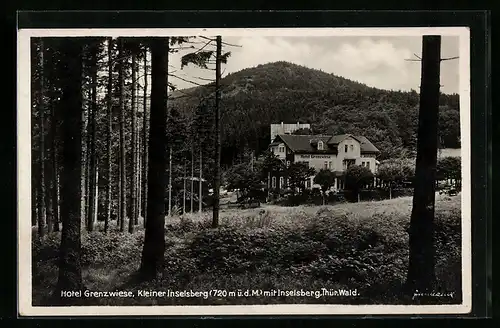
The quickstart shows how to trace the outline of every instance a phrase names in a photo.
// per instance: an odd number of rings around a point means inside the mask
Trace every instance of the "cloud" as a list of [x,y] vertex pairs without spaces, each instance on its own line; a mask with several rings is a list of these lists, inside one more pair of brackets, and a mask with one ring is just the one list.
[[[230,43],[241,45],[241,47],[235,47],[225,46],[224,51],[231,51],[231,56],[224,67],[227,73],[234,72],[261,64],[277,61],[286,61],[331,73],[375,87],[384,89],[403,90],[413,89],[418,90],[420,82],[420,65],[416,62],[409,62],[404,60],[412,57],[412,53],[420,53],[421,49],[420,43],[415,41],[421,38],[397,38],[345,37],[313,37],[309,38],[289,37],[256,37],[228,37],[223,39]],[[205,71],[192,67],[187,67],[179,75],[190,80],[194,76],[199,76],[205,78],[211,78],[214,71]],[[180,67],[180,54],[173,54],[171,62]],[[175,81],[181,88],[194,86],[183,81]],[[193,79],[203,84],[207,82]]]

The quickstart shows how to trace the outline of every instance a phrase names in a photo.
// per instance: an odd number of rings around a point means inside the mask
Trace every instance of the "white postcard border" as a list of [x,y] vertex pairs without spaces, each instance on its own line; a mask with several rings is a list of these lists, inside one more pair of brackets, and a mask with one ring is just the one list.
[[[403,314],[449,314],[470,313],[472,306],[471,220],[470,107],[470,34],[468,27],[414,27],[412,28],[257,28],[225,29],[212,28],[172,29],[19,29],[17,49],[18,57],[17,76],[18,88],[17,122],[18,196],[18,311],[20,316],[84,316],[121,315],[125,316],[164,315],[340,315]],[[459,53],[460,105],[462,173],[463,185],[462,196],[462,305],[326,305],[322,304],[306,305],[291,305],[171,306],[95,306],[49,307],[32,306],[31,219],[31,177],[31,154],[30,37],[121,36],[187,36],[210,35],[235,36],[332,36],[420,36],[427,35],[459,36],[460,44]]]

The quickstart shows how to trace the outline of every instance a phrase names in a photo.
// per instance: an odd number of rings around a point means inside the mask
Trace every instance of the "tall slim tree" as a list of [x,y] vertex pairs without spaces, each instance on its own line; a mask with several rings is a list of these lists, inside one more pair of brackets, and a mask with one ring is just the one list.
[[44,110],[45,112],[44,104],[45,102],[44,97],[45,93],[44,88],[44,43],[42,38],[40,37],[38,47],[39,47],[38,51],[39,59],[38,57],[39,73],[39,97],[38,101],[39,123],[40,130],[39,149],[39,178],[38,205],[37,203],[38,211],[38,233],[39,237],[43,237],[45,233],[45,198],[46,194],[45,187],[45,119]]
[[173,150],[171,146],[169,149],[169,155],[168,182],[168,216],[171,216],[172,204],[172,178],[173,174],[172,169],[172,154]]
[[166,141],[167,102],[169,38],[152,38],[151,43],[152,79],[150,121],[150,132],[148,156],[148,186],[147,215],[144,245],[142,255],[140,271],[142,278],[146,280],[151,280],[163,277],[165,244],[164,234],[165,216],[165,189],[167,162]]
[[58,280],[54,296],[57,303],[79,302],[80,298],[62,298],[61,291],[79,290],[83,289],[81,266],[81,223],[80,219],[81,193],[80,185],[81,173],[81,146],[82,105],[81,84],[82,74],[81,41],[76,38],[64,38],[62,42],[62,59],[64,66],[61,71],[63,92],[61,101],[63,110],[62,115],[63,120],[62,131],[63,150],[62,155],[64,164],[61,179],[62,186],[61,191],[61,207],[62,229],[59,257],[59,269]]
[[109,223],[111,219],[112,190],[112,143],[112,137],[113,115],[112,108],[113,86],[113,59],[112,55],[113,51],[113,38],[109,37],[108,40],[107,54],[108,56],[108,68],[107,91],[107,95],[106,104],[107,108],[106,141],[106,149],[107,147],[106,155],[107,175],[106,198],[106,211],[104,227],[104,231],[107,232],[109,228]]
[[411,293],[417,290],[421,292],[432,290],[435,282],[435,260],[434,227],[435,187],[437,157],[438,135],[438,117],[440,90],[440,66],[441,36],[423,36],[420,101],[418,132],[416,166],[413,203],[409,234],[409,266],[406,284],[407,291]]
[[124,86],[124,65],[123,61],[124,55],[124,51],[123,38],[118,38],[119,48],[119,53],[118,55],[119,59],[118,63],[119,67],[119,112],[119,127],[120,149],[119,161],[120,173],[120,189],[119,194],[120,212],[119,216],[120,224],[120,231],[124,232],[125,226],[125,221],[127,209],[126,206],[126,161],[125,132],[125,121]]
[[93,231],[94,227],[95,213],[97,209],[95,205],[96,201],[97,176],[97,165],[96,142],[96,122],[97,100],[97,88],[98,58],[97,60],[98,52],[98,48],[96,44],[93,44],[90,49],[90,95],[88,126],[89,140],[90,142],[88,150],[89,155],[88,157],[89,161],[88,165],[89,169],[89,187],[88,191],[89,197],[89,201],[87,217],[87,223],[88,231]]
[[194,212],[194,193],[195,195],[194,188],[194,158],[195,160],[194,153],[194,143],[192,143],[191,152],[191,174],[190,193],[190,212]]
[[131,182],[129,206],[130,206],[129,231],[131,233],[133,233],[136,219],[136,200],[137,196],[136,185],[137,181],[136,162],[136,148],[137,144],[136,127],[137,123],[136,102],[136,59],[135,48],[132,51],[132,71],[131,94],[131,113],[132,117],[131,138],[131,160],[132,168],[130,171],[130,180]]
[[220,112],[220,90],[221,68],[221,57],[222,43],[221,36],[216,36],[216,62],[215,101],[215,158],[213,192],[213,214],[212,227],[216,228],[219,224],[219,211],[220,195],[221,173],[220,167],[221,157]]
[[147,208],[147,203],[148,169],[148,120],[147,101],[148,79],[148,70],[147,61],[148,49],[146,44],[144,50],[144,77],[143,100],[143,135],[142,140],[143,144],[142,175],[142,182],[143,186],[142,195],[142,207],[144,222],[144,227],[146,226]]
[[187,185],[186,184],[187,176],[186,163],[186,159],[184,159],[183,172],[184,170],[183,181],[183,200],[182,209],[183,207],[182,213],[185,214],[186,212],[186,189]]
[[199,196],[198,203],[199,201],[198,208],[198,212],[200,213],[202,212],[203,204],[203,196],[202,192],[203,182],[202,184],[203,168],[202,164],[203,158],[202,147],[200,147],[199,154]]

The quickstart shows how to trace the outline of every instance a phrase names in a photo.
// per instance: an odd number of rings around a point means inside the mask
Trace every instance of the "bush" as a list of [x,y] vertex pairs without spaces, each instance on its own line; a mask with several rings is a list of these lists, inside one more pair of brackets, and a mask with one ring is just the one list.
[[[165,281],[157,283],[167,288],[178,290],[190,287],[206,288],[207,284],[215,288],[228,287],[220,284],[220,278],[229,286],[270,289],[310,288],[314,286],[336,286],[360,289],[364,296],[353,302],[398,304],[402,301],[400,293],[408,265],[408,235],[406,230],[409,224],[411,209],[411,199],[398,199],[382,203],[374,202],[321,207],[317,210],[310,207],[287,209],[269,209],[256,215],[256,211],[251,210],[227,212],[221,217],[221,227],[214,229],[210,228],[209,214],[201,218],[194,214],[169,219],[166,230]],[[82,233],[82,265],[86,281],[97,290],[116,288],[118,279],[124,279],[137,269],[140,260],[144,235],[140,230],[133,234],[110,232],[106,235],[100,232]],[[436,208],[436,275],[438,279],[438,287],[444,291],[455,291],[459,298],[461,289],[461,211],[456,198],[442,198]],[[51,286],[57,281],[57,262],[60,234],[54,233],[41,239],[33,238],[34,285],[41,290]],[[252,298],[242,302],[257,304],[281,301]],[[321,300],[300,300],[286,298],[285,304],[292,301],[321,303]],[[150,300],[148,304],[168,301]],[[188,302],[184,300],[168,300],[172,302]],[[455,298],[449,301],[456,304],[459,300]],[[191,300],[189,302],[206,302],[202,300]]]

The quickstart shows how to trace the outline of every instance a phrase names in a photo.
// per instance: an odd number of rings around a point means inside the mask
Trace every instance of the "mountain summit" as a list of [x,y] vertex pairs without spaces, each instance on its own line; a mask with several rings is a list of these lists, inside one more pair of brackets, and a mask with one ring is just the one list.
[[[283,61],[279,61],[256,66],[229,74],[221,80],[221,104],[223,135],[223,146],[226,151],[237,152],[247,147],[259,152],[267,148],[270,136],[270,124],[284,122],[297,122],[310,123],[312,132],[316,134],[343,134],[366,135],[381,152],[381,159],[396,156],[402,149],[415,150],[418,116],[419,94],[414,90],[406,92],[382,90],[332,74]],[[441,96],[440,121],[440,131],[441,147],[459,147],[460,128],[458,95],[443,95]],[[171,104],[187,115],[204,99],[211,99],[214,88],[213,83],[208,85],[186,89],[173,93]]]

